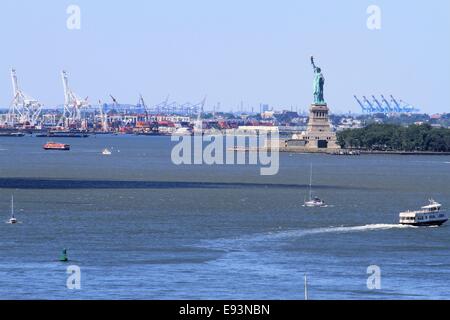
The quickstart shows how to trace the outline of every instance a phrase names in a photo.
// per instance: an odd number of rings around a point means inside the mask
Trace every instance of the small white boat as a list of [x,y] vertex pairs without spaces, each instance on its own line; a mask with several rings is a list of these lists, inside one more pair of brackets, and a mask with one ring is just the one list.
[[326,206],[325,202],[319,198],[318,197],[314,197],[314,198],[308,201],[305,201],[304,205],[306,206],[304,207],[322,207]]
[[419,226],[440,226],[449,220],[447,216],[441,209],[442,205],[432,199],[429,200],[429,205],[423,206],[421,210],[413,211],[406,211],[400,213],[400,224],[404,225]]
[[8,222],[10,224],[17,224],[18,222],[17,218],[15,217],[14,210],[14,199],[12,195],[11,202],[11,217]]
[[305,201],[304,204],[305,207],[324,207],[326,206],[325,202],[318,197],[316,196],[313,197],[312,192],[312,178],[313,174],[312,163],[311,166],[310,180],[309,191],[309,200]]
[[192,132],[190,128],[182,127],[178,128],[177,128],[175,132],[173,132],[172,136],[191,136],[192,134]]
[[105,149],[102,151],[102,155],[111,155],[112,153],[109,149]]

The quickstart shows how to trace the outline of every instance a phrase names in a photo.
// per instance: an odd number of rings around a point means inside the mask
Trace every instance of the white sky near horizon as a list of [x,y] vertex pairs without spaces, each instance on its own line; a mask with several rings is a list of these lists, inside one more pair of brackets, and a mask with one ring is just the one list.
[[[221,101],[221,111],[237,110],[242,100],[246,109],[253,106],[257,112],[260,103],[266,103],[277,109],[307,109],[312,101],[313,73],[309,56],[314,55],[318,66],[322,68],[326,79],[325,98],[333,112],[360,111],[352,95],[393,95],[429,113],[450,112],[450,0],[413,1],[363,0],[334,1],[330,0],[282,0],[278,1],[256,0],[239,1],[175,0],[158,1],[140,0],[117,1],[93,0],[2,0],[0,4],[0,25],[2,44],[0,55],[0,106],[8,107],[12,99],[10,68],[16,67],[22,89],[48,106],[61,105],[64,97],[60,73],[63,68],[69,72],[71,88],[82,97],[88,96],[91,104],[100,100],[110,102],[109,94],[113,94],[121,103],[136,103],[141,92],[149,105],[163,101],[168,94],[178,102],[197,102],[208,96],[207,109]],[[81,10],[81,30],[70,30],[66,28],[67,6],[77,4]],[[382,15],[381,30],[369,30],[366,25],[368,16],[367,7],[372,4],[379,5]]]

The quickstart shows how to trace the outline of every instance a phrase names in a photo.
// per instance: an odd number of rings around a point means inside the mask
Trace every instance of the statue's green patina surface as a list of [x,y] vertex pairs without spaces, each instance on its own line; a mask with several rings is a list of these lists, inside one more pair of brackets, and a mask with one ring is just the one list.
[[322,73],[320,68],[316,66],[314,61],[314,57],[311,57],[311,62],[314,69],[314,71],[315,77],[313,86],[314,92],[314,104],[321,105],[325,105],[326,103],[324,99],[324,89],[325,79]]

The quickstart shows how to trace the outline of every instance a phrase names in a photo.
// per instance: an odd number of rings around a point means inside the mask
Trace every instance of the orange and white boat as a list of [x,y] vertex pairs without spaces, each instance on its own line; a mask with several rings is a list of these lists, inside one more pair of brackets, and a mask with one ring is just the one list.
[[46,150],[57,150],[66,151],[70,150],[70,145],[66,144],[59,143],[53,142],[49,142],[42,147]]

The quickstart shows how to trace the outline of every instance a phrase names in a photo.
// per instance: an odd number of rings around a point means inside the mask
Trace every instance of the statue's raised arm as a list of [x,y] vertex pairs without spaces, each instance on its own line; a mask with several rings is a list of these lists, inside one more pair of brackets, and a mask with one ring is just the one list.
[[314,57],[312,55],[311,58],[311,63],[314,69],[314,72],[317,68],[314,61]]

